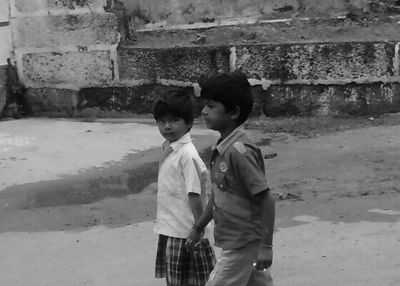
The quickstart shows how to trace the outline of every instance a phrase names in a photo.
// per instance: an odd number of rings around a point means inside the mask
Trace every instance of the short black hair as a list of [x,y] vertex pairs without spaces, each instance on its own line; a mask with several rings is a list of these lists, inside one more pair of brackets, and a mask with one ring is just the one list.
[[185,123],[189,125],[193,124],[194,118],[194,105],[193,98],[182,88],[173,88],[169,89],[160,95],[160,96],[156,101],[154,107],[154,117],[156,121],[166,116],[171,116],[184,119]]
[[200,83],[201,91],[201,98],[216,101],[222,103],[228,112],[233,111],[238,107],[240,108],[240,114],[238,120],[238,125],[244,123],[248,118],[252,110],[253,104],[253,98],[250,83],[249,83],[246,75],[240,71],[235,71],[233,72],[228,72],[220,73],[207,79]]

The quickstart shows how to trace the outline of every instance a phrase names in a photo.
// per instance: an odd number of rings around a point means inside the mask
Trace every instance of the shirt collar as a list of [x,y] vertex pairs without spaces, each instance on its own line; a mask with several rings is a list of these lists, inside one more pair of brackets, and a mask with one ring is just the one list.
[[213,147],[212,145],[212,150],[216,150],[215,149],[219,152],[218,153],[222,155],[227,149],[230,145],[231,145],[241,137],[244,133],[244,127],[245,126],[241,125],[238,127],[221,142],[216,144]]
[[171,147],[173,151],[179,150],[184,144],[192,142],[191,137],[189,132],[188,132],[185,134],[180,138],[178,140],[171,143],[167,142],[169,141],[164,141],[162,144],[162,148],[164,152],[169,146]]

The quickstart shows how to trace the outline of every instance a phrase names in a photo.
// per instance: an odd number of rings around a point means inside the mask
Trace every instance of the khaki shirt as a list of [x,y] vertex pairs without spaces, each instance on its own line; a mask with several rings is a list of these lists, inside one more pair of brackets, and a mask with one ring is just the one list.
[[215,239],[215,245],[224,249],[233,249],[241,247],[252,241],[257,241],[261,239],[261,214],[260,201],[254,196],[263,191],[270,190],[265,175],[265,167],[263,158],[260,149],[247,138],[242,127],[238,127],[226,139],[213,148],[213,152],[211,160],[211,175],[214,204],[214,208],[213,212],[215,225],[214,235]]

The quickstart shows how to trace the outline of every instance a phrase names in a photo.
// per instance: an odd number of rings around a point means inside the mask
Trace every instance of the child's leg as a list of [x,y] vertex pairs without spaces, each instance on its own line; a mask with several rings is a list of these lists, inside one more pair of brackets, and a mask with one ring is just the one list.
[[268,277],[269,271],[258,271],[254,268],[253,264],[256,260],[258,248],[258,243],[254,243],[240,249],[230,250],[223,250],[212,273],[210,274],[210,278],[206,285],[207,286],[242,286],[246,285],[251,286],[265,285],[272,286],[272,278]]
[[166,248],[168,237],[163,235],[159,235],[158,245],[156,258],[155,269],[155,278],[165,278],[167,273],[166,264],[167,266],[166,259]]
[[193,247],[193,250],[188,251],[189,256],[190,260],[189,266],[187,274],[187,282],[184,286],[205,286],[210,274],[214,267],[216,258],[214,251],[208,239],[202,239],[199,244]]
[[168,286],[185,286],[185,278],[189,262],[189,258],[187,254],[187,250],[185,246],[185,239],[180,238],[168,237],[166,248],[166,281]]

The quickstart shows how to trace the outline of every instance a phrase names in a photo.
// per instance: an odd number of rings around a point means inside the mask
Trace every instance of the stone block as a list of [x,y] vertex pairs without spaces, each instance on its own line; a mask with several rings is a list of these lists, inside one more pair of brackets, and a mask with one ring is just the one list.
[[78,91],[70,90],[66,89],[44,88],[35,89],[29,88],[25,95],[25,101],[27,105],[28,115],[35,116],[46,116],[65,117],[69,117],[73,116],[75,111],[77,107],[77,99]]
[[[123,0],[126,11],[133,25],[138,26],[142,26],[148,23],[166,23],[167,25],[186,24],[196,22],[213,22],[217,19],[225,18],[229,19],[241,17],[260,17],[268,7],[272,7],[269,1],[257,0],[225,1],[203,0],[204,1],[192,0]],[[285,0],[293,2],[296,0]]]
[[126,47],[122,47],[118,49],[118,63],[120,79],[148,80],[162,79],[191,82],[197,82],[200,77],[214,74],[224,71],[229,71],[230,66],[229,61],[230,52],[228,47],[189,47],[177,48],[153,49]]
[[345,86],[334,86],[331,88],[326,90],[325,95],[327,103],[329,107],[329,113],[335,114],[356,115],[369,115],[389,113],[400,111],[400,84],[396,83],[382,83],[364,84],[358,85],[353,83]]
[[1,118],[4,107],[6,103],[7,94],[6,90],[7,72],[7,65],[3,65],[1,66],[0,67],[0,116]]
[[[400,112],[400,83],[388,83],[356,84],[343,85],[273,85],[264,91],[261,86],[253,86],[252,90],[255,102],[251,116],[259,116],[263,114],[269,117],[286,116],[368,115],[376,115],[394,112]],[[140,114],[152,114],[155,101],[160,94],[174,87],[157,84],[147,84],[142,86],[128,87],[83,88],[78,92],[73,90],[50,88],[28,89],[25,98],[27,115],[40,116],[56,116],[69,117],[73,116],[94,117],[128,117]],[[195,97],[196,107],[196,117],[200,116],[203,105],[199,98]],[[193,96],[195,90],[191,87],[186,87],[186,91]]]
[[[85,88],[80,90],[78,99],[79,101],[78,106],[78,110],[82,111],[84,110],[97,108],[108,115],[107,111],[126,112],[134,114],[152,114],[155,101],[159,95],[168,90],[175,87],[161,85],[159,84],[148,84],[134,87],[118,87],[96,88]],[[194,97],[196,105],[196,116],[199,116],[202,108],[202,104],[200,100]],[[194,91],[193,87],[186,87],[185,89],[188,94],[194,96]]]
[[400,111],[400,84],[396,83],[390,83],[386,84],[377,82],[379,83],[365,84],[329,85],[273,85],[266,92],[264,101],[263,112],[266,116],[302,116],[347,115],[357,115],[380,114]]
[[352,42],[344,43],[295,44],[286,44],[274,45],[268,44],[244,45],[236,47],[236,68],[243,70],[250,78],[264,78],[268,80],[279,80],[283,82],[290,80],[318,81],[334,81],[332,82],[377,78],[383,78],[394,75],[393,63],[395,44],[386,42]]
[[398,53],[395,56],[394,60],[394,64],[395,76],[400,76],[400,42],[398,42],[395,50]]
[[368,11],[369,0],[267,0],[234,0],[227,1],[203,0],[202,1],[194,0],[122,0],[126,13],[134,26],[139,27],[149,23],[160,23],[167,25],[185,24],[203,22],[207,23],[225,19],[229,20],[247,17],[255,19],[259,18],[263,19],[270,18],[288,18],[300,10],[301,15],[324,16],[334,16],[340,14],[345,14],[349,8],[358,9]]
[[26,86],[31,87],[50,87],[59,84],[69,84],[74,86],[75,88],[99,85],[105,85],[113,80],[114,75],[113,68],[113,62],[110,57],[110,51],[91,51],[87,52],[57,52],[45,53],[25,54],[22,59],[23,69],[23,81]]
[[65,10],[66,13],[74,10],[80,8],[91,8],[89,9],[103,8],[104,0],[33,0],[35,1],[29,0],[14,0],[15,6],[15,11],[19,13],[32,13],[42,11],[61,10]]
[[117,20],[114,14],[109,13],[103,14],[89,14],[73,15],[55,16],[33,17],[25,17],[15,19],[14,36],[14,44],[17,48],[32,47],[38,48],[70,46],[82,46],[83,49],[88,45],[102,44],[107,45],[116,44],[118,41],[118,31]]

